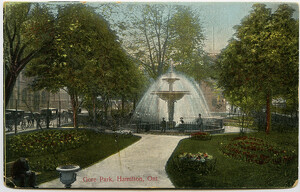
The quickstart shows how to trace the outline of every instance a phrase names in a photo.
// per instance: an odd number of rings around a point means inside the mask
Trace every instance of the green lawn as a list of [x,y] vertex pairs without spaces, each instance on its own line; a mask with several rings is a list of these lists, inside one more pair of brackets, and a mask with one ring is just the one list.
[[56,167],[63,164],[76,164],[83,168],[87,167],[115,153],[139,140],[141,138],[137,136],[110,134],[98,133],[92,130],[82,129],[77,130],[71,129],[65,130],[45,130],[32,133],[20,134],[16,136],[7,136],[6,153],[6,162],[10,162],[15,160],[20,156],[28,158],[31,169],[41,173],[37,178],[37,184],[49,181],[58,178],[58,172],[56,171]]
[[[214,135],[211,140],[201,141],[202,140],[185,139],[180,142],[170,158],[166,166],[166,170],[173,184],[178,188],[211,188],[209,189],[217,188],[221,189],[232,188],[290,188],[298,178],[298,133],[274,133],[267,135],[264,133],[255,133],[247,134],[248,137],[260,138],[278,148],[291,151],[294,151],[294,159],[288,163],[277,165],[271,163],[261,164],[252,163],[237,159],[229,156],[225,156],[221,150],[221,146],[232,141],[232,139],[238,136],[238,134],[218,135]],[[173,158],[177,158],[183,152],[198,153],[196,152],[207,153],[217,159],[215,172],[205,175],[197,174],[194,169],[184,172],[178,170],[175,165]]]

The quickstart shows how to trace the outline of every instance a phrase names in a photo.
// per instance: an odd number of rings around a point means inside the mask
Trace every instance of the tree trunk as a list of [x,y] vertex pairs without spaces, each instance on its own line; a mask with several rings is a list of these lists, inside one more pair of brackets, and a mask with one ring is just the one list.
[[103,101],[104,113],[105,123],[107,123],[108,117],[108,100],[106,96],[103,96],[104,101],[103,99],[104,103]]
[[244,127],[245,115],[243,110],[242,121],[242,127],[241,132],[244,133]]
[[17,100],[14,102],[16,102],[15,115],[14,119],[15,117],[15,134],[17,134],[17,130],[18,120],[18,114],[17,110],[18,112]]
[[96,96],[93,96],[93,125],[95,128],[96,124]]
[[121,111],[122,117],[124,117],[125,111],[125,100],[124,96],[122,96],[121,101]]
[[158,77],[162,75],[163,73],[163,68],[164,64],[163,61],[159,61],[158,64],[159,62],[158,69],[158,74],[157,72],[158,76],[157,74]]
[[5,106],[6,108],[8,104],[12,93],[13,91],[14,86],[16,82],[16,78],[17,80],[16,76],[10,73],[8,73],[5,80]]
[[50,94],[48,91],[48,98],[47,105],[46,120],[46,129],[49,129],[50,120],[49,116],[51,112],[49,111],[50,99]]
[[271,97],[268,93],[266,100],[266,125],[267,123],[266,128],[266,133],[269,134],[271,127],[271,106],[270,108],[271,104]]
[[136,97],[134,97],[133,102],[133,112],[136,108]]
[[73,113],[73,127],[76,129],[78,129],[78,127],[77,114],[79,105],[78,100],[78,96],[76,94],[72,93],[71,95],[70,93],[71,99],[71,101]]

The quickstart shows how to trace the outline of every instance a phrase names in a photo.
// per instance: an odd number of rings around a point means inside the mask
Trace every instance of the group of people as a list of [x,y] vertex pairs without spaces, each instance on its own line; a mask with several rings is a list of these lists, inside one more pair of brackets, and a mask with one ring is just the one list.
[[[196,122],[197,126],[202,133],[204,131],[203,126],[203,120],[201,116],[201,114],[199,114],[198,119],[197,117]],[[163,117],[160,125],[161,127],[161,132],[166,132],[167,123],[164,117]],[[180,117],[180,124],[184,124],[184,122],[183,117]]]

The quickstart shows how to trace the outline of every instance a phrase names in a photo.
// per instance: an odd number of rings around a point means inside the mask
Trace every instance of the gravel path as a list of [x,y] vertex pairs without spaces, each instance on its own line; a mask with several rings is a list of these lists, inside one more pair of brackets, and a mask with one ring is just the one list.
[[[117,153],[89,167],[82,170],[77,173],[77,181],[72,184],[72,188],[174,188],[165,171],[165,166],[170,156],[181,139],[186,138],[186,136],[177,136],[140,134],[141,138],[139,141]],[[64,188],[64,185],[57,179],[40,185],[39,188]]]

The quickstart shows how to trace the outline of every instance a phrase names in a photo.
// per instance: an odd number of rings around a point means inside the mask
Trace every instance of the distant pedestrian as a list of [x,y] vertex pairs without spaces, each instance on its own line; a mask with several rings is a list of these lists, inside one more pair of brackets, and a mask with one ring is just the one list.
[[180,132],[184,132],[185,130],[184,122],[183,117],[180,117],[179,131]]
[[142,121],[141,123],[141,118],[139,114],[138,113],[136,118],[137,120],[137,132],[138,134],[141,128],[141,125]]
[[201,132],[205,131],[203,129],[203,120],[201,116],[201,115],[200,113],[196,121],[198,127]]
[[184,122],[183,117],[180,117],[180,123],[183,124],[184,124]]
[[36,121],[36,129],[37,129],[41,128],[39,129],[43,128],[41,126],[41,116],[37,113],[34,114],[35,117],[34,117]]
[[162,118],[161,125],[161,132],[166,132],[166,131],[167,121],[166,123],[165,118]]

